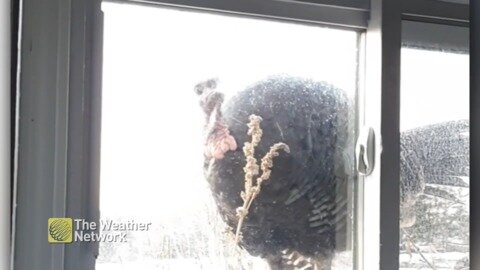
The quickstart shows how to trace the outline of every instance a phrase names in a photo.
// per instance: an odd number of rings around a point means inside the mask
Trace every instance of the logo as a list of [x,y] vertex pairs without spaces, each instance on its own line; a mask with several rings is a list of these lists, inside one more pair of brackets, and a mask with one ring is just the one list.
[[72,218],[48,218],[48,243],[72,243],[73,239],[73,222]]
[[131,233],[149,231],[153,223],[149,222],[137,222],[133,220],[125,220],[117,221],[109,220],[89,221],[84,219],[62,218],[48,218],[48,242],[53,244],[60,243],[69,244],[75,242],[116,242],[120,243],[127,242],[127,236]]

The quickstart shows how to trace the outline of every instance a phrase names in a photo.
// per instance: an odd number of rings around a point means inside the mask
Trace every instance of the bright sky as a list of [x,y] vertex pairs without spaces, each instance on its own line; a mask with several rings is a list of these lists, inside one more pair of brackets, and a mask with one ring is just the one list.
[[401,84],[401,130],[452,120],[469,119],[469,58],[468,54],[461,54],[411,49],[402,49]]

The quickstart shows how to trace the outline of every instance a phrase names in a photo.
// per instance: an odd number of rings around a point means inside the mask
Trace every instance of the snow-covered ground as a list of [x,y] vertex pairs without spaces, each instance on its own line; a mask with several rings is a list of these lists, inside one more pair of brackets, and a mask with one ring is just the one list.
[[[202,269],[214,270],[237,269],[260,270],[268,270],[270,269],[266,262],[259,258],[250,257],[249,259],[239,261],[238,258],[224,258],[224,260],[213,262],[211,258],[206,257],[199,259],[145,259],[138,261],[119,262],[113,263],[101,262],[97,263],[96,268],[98,270],[160,270],[181,269],[198,270]],[[352,256],[350,252],[345,252],[336,256],[332,266],[333,270],[352,270]]]
[[[132,262],[116,263],[97,263],[96,268],[98,270],[166,270],[175,269],[204,270],[218,270],[233,269],[230,264],[224,263],[219,264],[215,263],[212,263],[210,259],[205,258],[200,260],[194,259],[170,259],[148,260],[136,261]],[[268,266],[262,261],[257,262],[244,265],[242,269],[261,270],[269,270]]]
[[412,253],[411,255],[404,253],[400,254],[400,262],[401,260],[400,269],[403,270],[416,270],[447,269],[464,270],[468,269],[468,261],[465,259],[468,258],[468,253],[460,252],[444,252],[440,253],[422,253],[433,266],[429,266],[421,256],[420,254],[416,253]]
[[[443,189],[455,194],[459,201],[454,201],[427,196],[422,196],[416,206],[416,223],[410,228],[405,229],[404,234],[401,240],[400,270],[435,269],[446,269],[463,270],[468,269],[469,249],[469,188],[451,188],[443,187]],[[408,238],[405,234],[409,234]]]

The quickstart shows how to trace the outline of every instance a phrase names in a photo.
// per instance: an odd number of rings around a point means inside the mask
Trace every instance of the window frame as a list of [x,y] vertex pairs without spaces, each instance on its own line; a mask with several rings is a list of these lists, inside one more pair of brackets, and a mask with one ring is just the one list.
[[421,22],[402,19],[402,46],[422,49],[448,51],[460,53],[469,53],[469,41],[468,34],[469,29],[463,25],[459,26],[450,24],[434,24],[430,22]]
[[[98,245],[48,245],[45,237],[47,217],[55,216],[73,216],[95,221],[99,220],[99,159],[101,108],[102,35],[103,17],[100,0],[23,0],[20,18],[18,86],[16,92],[19,97],[16,107],[19,116],[16,120],[19,142],[16,146],[13,208],[11,269],[35,269],[39,265],[51,269],[95,269],[95,259],[98,254]],[[366,193],[355,200],[362,204],[365,198],[375,198],[360,207],[364,217],[357,228],[361,236],[357,241],[367,239],[356,256],[359,263],[356,269],[398,269],[399,257],[399,125],[401,20],[410,20],[442,24],[468,26],[468,5],[428,0],[373,0],[369,1],[335,0],[242,0],[117,0],[109,2],[163,5],[273,19],[310,23],[363,32],[359,39],[359,103],[364,114],[360,115],[360,126],[372,126],[376,131],[376,167],[371,175],[359,178],[359,187]],[[50,63],[49,69],[45,69],[45,63]],[[42,106],[34,105],[41,102]]]
[[345,6],[338,5],[341,3],[331,4],[338,1],[331,0],[307,0],[303,1],[289,0],[264,0],[260,1],[254,0],[193,0],[150,0],[146,1],[140,0],[107,0],[104,2],[137,4],[172,7],[191,9],[198,11],[205,11],[216,12],[253,17],[259,17],[263,19],[279,19],[285,21],[289,21],[318,24],[330,27],[334,27],[342,29],[361,30],[366,29],[368,18],[368,8],[359,4],[366,1],[342,0]]
[[0,3],[0,94],[0,131],[0,167],[0,194],[1,201],[0,206],[0,215],[2,219],[0,223],[0,267],[5,269],[9,267],[10,233],[11,194],[11,177],[12,173],[11,150],[11,141],[13,140],[11,122],[11,75],[13,54],[11,56],[11,41],[13,21],[10,11],[11,7],[9,1],[4,1]]
[[25,0],[21,3],[19,18],[19,37],[17,83],[15,91],[18,98],[15,107],[17,115],[16,124],[18,142],[15,146],[15,165],[11,225],[10,269],[94,269],[95,259],[98,253],[98,245],[51,245],[47,243],[47,218],[71,216],[94,221],[99,221],[98,205],[100,116],[102,27],[103,19],[99,1],[63,0],[42,2]]

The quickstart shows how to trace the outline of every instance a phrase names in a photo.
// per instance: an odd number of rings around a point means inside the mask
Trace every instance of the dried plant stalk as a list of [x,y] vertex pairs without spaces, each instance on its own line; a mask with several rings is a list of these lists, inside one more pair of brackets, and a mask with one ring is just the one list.
[[[255,148],[261,140],[263,133],[262,129],[260,127],[261,117],[256,115],[251,115],[249,118],[250,122],[246,125],[249,127],[248,133],[252,138],[252,142],[245,142],[243,149],[246,160],[246,164],[244,168],[245,178],[245,190],[241,192],[241,197],[243,201],[243,205],[237,208],[237,215],[239,219],[235,236],[235,243],[238,243],[240,237],[240,233],[243,222],[247,215],[253,200],[257,197],[261,190],[261,185],[270,178],[271,170],[273,167],[273,158],[279,155],[280,150],[290,153],[289,147],[284,143],[277,143],[270,147],[269,151],[261,160],[261,166],[258,165],[255,156]],[[256,184],[253,183],[253,178],[259,174],[260,167],[262,171],[262,175],[256,178]]]

